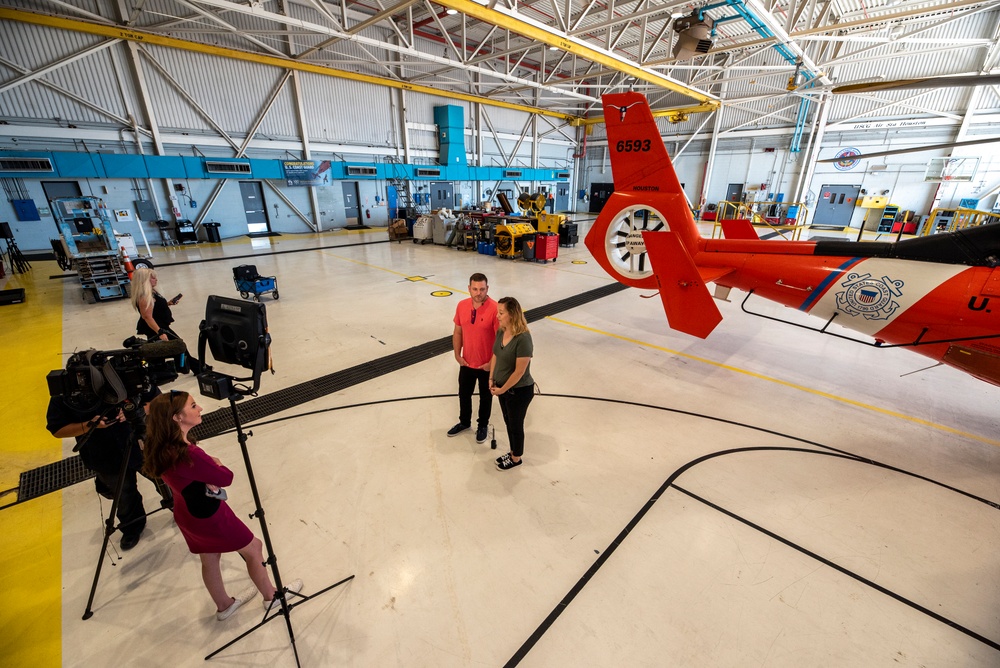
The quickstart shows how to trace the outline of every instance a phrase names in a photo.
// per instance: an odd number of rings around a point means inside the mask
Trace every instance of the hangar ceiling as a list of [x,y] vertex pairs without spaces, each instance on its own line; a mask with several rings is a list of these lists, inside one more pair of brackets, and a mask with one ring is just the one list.
[[[665,2],[654,0],[492,0],[325,1],[319,0],[37,0],[30,2],[0,2],[0,19],[37,23],[124,39],[205,51],[448,97],[525,110],[574,122],[599,117],[601,94],[631,89],[645,93],[661,116],[683,121],[687,114],[726,106],[734,123],[795,125],[803,100],[819,100],[835,85],[858,81],[948,75],[976,76],[999,71],[1000,2],[996,0],[722,0],[713,3]],[[1000,87],[990,84],[974,95],[970,89],[905,90],[837,96],[829,111],[829,122],[880,117],[952,115],[1000,110]],[[713,26],[700,43],[701,51],[675,57],[678,19]]]

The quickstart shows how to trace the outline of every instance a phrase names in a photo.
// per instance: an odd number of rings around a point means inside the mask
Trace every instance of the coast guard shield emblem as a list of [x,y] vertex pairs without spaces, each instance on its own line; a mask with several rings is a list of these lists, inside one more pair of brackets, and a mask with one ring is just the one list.
[[878,279],[872,279],[871,274],[863,274],[851,273],[841,285],[844,290],[836,293],[838,309],[851,316],[862,316],[869,320],[886,320],[901,306],[893,299],[902,295],[901,289],[905,283],[901,280],[895,281],[885,277]]

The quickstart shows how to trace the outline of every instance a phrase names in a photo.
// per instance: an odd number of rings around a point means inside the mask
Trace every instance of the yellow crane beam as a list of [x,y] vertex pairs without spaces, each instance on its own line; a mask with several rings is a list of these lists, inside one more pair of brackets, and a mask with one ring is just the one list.
[[637,79],[690,97],[704,104],[712,105],[713,108],[719,104],[718,98],[696,89],[691,88],[648,69],[640,67],[611,53],[594,48],[573,37],[556,33],[545,27],[538,25],[504,12],[484,6],[473,0],[433,0],[434,3],[446,8],[455,10],[475,19],[501,27],[533,40],[600,64],[606,68],[625,73]]

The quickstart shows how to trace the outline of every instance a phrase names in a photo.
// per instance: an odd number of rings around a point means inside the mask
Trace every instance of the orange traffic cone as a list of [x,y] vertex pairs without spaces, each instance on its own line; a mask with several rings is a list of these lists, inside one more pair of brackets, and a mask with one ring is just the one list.
[[128,276],[129,280],[131,280],[135,269],[124,247],[121,250],[121,252],[123,265]]

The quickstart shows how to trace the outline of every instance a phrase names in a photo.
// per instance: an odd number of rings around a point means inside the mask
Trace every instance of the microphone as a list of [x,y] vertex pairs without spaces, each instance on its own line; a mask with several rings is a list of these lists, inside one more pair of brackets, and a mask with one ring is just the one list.
[[157,359],[174,358],[179,356],[187,352],[187,348],[185,342],[179,339],[164,341],[157,341],[143,344],[138,347],[138,351],[141,358],[145,360]]

